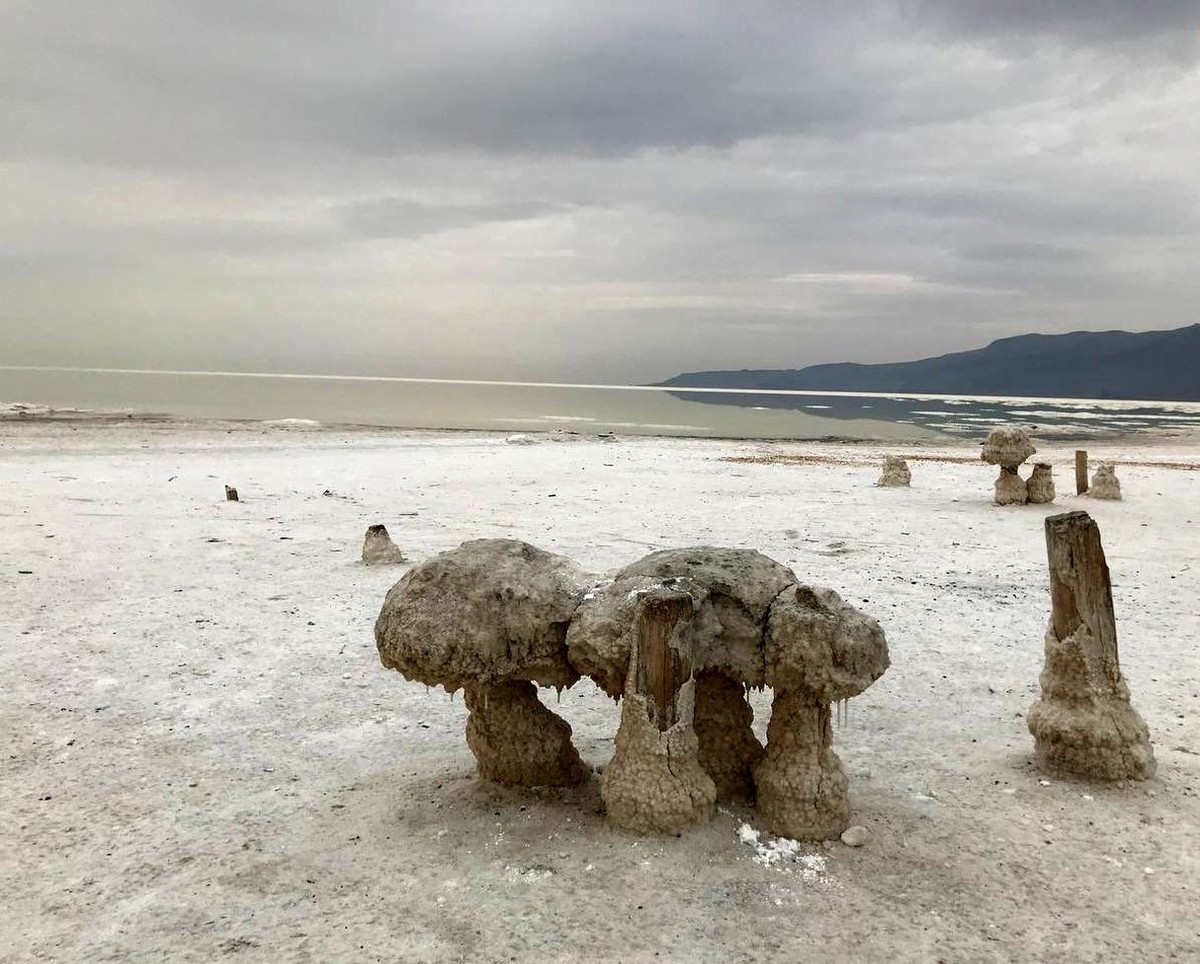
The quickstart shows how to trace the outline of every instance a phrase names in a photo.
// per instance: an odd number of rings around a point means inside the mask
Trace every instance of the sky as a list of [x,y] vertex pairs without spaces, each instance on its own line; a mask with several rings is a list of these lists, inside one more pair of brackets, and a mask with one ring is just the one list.
[[215,0],[9,0],[0,7],[0,364],[295,372],[632,383],[711,368],[788,368],[833,361],[888,362],[971,348],[1020,332],[1173,328],[1200,321],[1200,1],[908,0],[904,2],[651,2]]

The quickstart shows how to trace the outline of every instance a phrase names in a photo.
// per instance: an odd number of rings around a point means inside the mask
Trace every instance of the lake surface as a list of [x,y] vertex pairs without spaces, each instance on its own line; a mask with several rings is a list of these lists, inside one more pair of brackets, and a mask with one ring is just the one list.
[[183,419],[258,420],[306,419],[332,425],[364,425],[421,428],[479,429],[511,432],[532,431],[800,439],[826,438],[891,439],[980,438],[996,423],[1024,424],[1042,438],[1061,440],[1116,437],[1139,433],[1194,433],[1200,430],[1200,403],[1011,399],[841,393],[787,392],[543,384],[360,377],[0,367],[0,415],[33,418],[38,408],[20,416],[13,407],[16,403],[53,409],[127,413]]

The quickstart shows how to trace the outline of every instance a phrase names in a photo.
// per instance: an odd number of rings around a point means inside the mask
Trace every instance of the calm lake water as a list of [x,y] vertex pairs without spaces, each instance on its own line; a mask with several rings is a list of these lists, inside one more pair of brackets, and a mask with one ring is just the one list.
[[826,438],[899,439],[978,438],[997,422],[1025,424],[1043,438],[1061,440],[1114,437],[1138,433],[1194,433],[1200,430],[1200,403],[1046,400],[792,392],[755,392],[354,377],[25,368],[0,368],[0,413],[17,418],[13,405],[128,413],[184,419],[251,420],[304,419],[324,424],[525,431],[802,439]]

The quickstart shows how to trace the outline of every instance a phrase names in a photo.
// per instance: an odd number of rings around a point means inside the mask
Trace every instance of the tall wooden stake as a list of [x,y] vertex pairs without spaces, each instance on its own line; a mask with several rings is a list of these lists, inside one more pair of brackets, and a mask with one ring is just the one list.
[[1075,471],[1076,491],[1077,495],[1082,495],[1089,489],[1088,472],[1088,454],[1086,450],[1076,450],[1075,455]]
[[1044,523],[1050,578],[1053,629],[1059,640],[1066,640],[1084,625],[1091,638],[1087,661],[1089,670],[1102,669],[1108,685],[1115,688],[1121,680],[1110,576],[1096,523],[1085,511],[1074,511],[1046,518]]

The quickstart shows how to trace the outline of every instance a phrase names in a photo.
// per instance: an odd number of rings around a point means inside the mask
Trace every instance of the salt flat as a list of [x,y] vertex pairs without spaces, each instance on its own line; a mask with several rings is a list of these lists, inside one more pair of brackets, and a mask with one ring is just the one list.
[[[1057,504],[1000,509],[989,503],[995,470],[974,460],[975,448],[545,437],[524,446],[485,433],[345,432],[283,426],[8,422],[0,424],[0,907],[0,956],[13,961],[405,960],[412,961],[1090,960],[1196,960],[1200,944],[1200,443],[1188,438],[1090,451],[1119,464],[1126,500],[1108,504],[1074,496],[1069,448],[1039,447],[1057,470]],[[769,864],[737,835],[754,810],[737,805],[683,838],[636,838],[606,825],[595,782],[579,790],[517,792],[478,783],[464,738],[463,703],[381,669],[370,630],[386,590],[405,570],[357,563],[365,527],[382,521],[414,562],[474,537],[521,537],[602,575],[658,548],[706,543],[757,548],[878,618],[887,632],[893,668],[851,706],[834,742],[850,775],[855,820],[872,831],[865,848],[814,845]],[[1098,519],[1112,573],[1123,669],[1156,748],[1159,775],[1147,784],[1107,787],[1051,780],[1034,770],[1024,715],[1036,696],[1049,603],[1042,518],[1081,507]],[[543,697],[574,726],[577,747],[593,766],[609,759],[618,709],[587,681]],[[914,455],[912,489],[874,488],[882,452]],[[764,733],[770,694],[755,694],[756,729]],[[223,484],[237,485],[243,502],[224,502]]]

